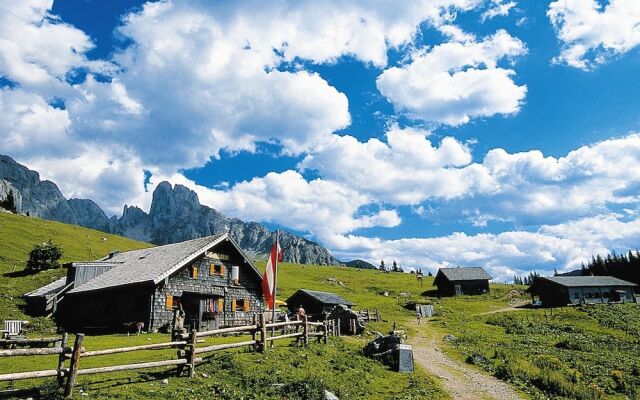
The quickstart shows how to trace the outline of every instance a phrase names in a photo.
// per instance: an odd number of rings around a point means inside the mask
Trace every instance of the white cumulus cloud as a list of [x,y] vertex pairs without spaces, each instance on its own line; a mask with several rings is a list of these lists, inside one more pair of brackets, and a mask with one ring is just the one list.
[[390,100],[398,110],[405,112],[413,118],[455,126],[467,123],[472,117],[488,117],[498,114],[513,114],[519,111],[527,91],[526,85],[517,85],[513,79],[515,72],[511,69],[506,69],[499,66],[499,61],[516,57],[525,54],[527,50],[523,42],[513,37],[504,30],[500,30],[493,35],[485,38],[481,41],[461,42],[449,42],[434,47],[428,51],[418,51],[408,65],[386,69],[378,78],[377,85],[380,92]]
[[605,62],[612,56],[627,52],[636,47],[640,44],[640,2],[633,0],[610,0],[606,5],[596,0],[558,0],[549,4],[547,14],[562,44],[561,54],[554,58],[554,62],[566,64],[570,66],[586,70],[591,69],[597,65]]

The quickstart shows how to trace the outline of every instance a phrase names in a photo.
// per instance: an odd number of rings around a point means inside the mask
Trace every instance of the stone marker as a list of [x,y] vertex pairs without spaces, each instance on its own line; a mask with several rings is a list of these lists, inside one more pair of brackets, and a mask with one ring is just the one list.
[[399,344],[395,347],[397,359],[397,368],[398,372],[407,372],[409,373],[414,371],[412,346],[405,344]]

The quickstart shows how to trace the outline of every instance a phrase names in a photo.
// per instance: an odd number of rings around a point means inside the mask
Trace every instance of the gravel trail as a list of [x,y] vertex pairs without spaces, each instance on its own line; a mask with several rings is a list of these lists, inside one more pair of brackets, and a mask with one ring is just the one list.
[[499,400],[523,400],[508,384],[492,376],[484,374],[462,363],[447,357],[437,346],[436,339],[420,337],[408,341],[413,345],[414,361],[441,379],[445,388],[454,399],[469,400],[494,399]]

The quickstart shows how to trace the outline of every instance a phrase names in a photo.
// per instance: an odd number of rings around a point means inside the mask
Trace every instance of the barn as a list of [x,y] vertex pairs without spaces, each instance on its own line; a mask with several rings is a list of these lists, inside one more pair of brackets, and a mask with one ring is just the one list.
[[306,313],[310,318],[318,320],[323,319],[338,305],[343,305],[350,308],[355,304],[334,293],[328,292],[316,291],[304,289],[299,289],[285,301],[292,312],[294,312],[301,306],[303,307]]
[[439,296],[473,295],[487,293],[490,291],[489,282],[492,278],[482,267],[458,267],[456,268],[440,268],[434,280],[434,284],[438,289],[437,291]]
[[59,301],[55,316],[60,325],[71,331],[88,330],[114,331],[121,330],[133,323],[143,322],[148,330],[168,328],[173,320],[174,309],[182,306],[185,313],[185,327],[203,330],[251,323],[254,314],[262,312],[264,308],[262,297],[260,273],[235,242],[226,233],[152,248],[125,252],[115,252],[104,258],[88,262],[75,262],[67,264],[66,292],[57,294]]
[[634,290],[638,285],[610,276],[555,276],[553,277],[540,277],[535,279],[533,283],[526,291],[530,294],[533,301],[539,300],[544,307],[555,307],[576,304],[589,304],[625,302],[635,302]]

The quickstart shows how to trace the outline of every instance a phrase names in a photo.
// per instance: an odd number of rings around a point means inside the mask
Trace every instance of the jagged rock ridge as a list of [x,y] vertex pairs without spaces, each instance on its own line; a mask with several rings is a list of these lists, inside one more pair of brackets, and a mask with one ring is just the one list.
[[[146,213],[138,207],[125,205],[122,216],[109,218],[95,202],[85,199],[66,199],[55,184],[49,181],[41,181],[38,173],[27,168],[5,155],[0,155],[0,201],[7,197],[9,192],[15,193],[14,197],[20,201],[20,212],[43,218],[82,226],[157,244],[166,244],[226,232],[247,252],[257,258],[265,257],[273,243],[275,234],[259,223],[242,221],[236,218],[229,218],[216,210],[201,204],[196,193],[181,185],[172,186],[167,182],[160,183],[154,191],[150,212]],[[340,263],[321,245],[285,231],[280,231],[280,239],[285,261],[306,264],[336,265]]]

